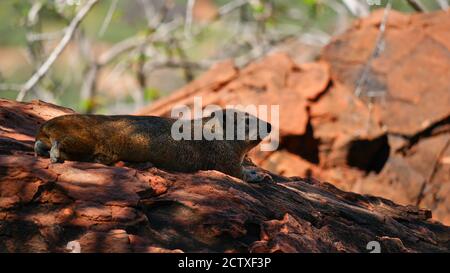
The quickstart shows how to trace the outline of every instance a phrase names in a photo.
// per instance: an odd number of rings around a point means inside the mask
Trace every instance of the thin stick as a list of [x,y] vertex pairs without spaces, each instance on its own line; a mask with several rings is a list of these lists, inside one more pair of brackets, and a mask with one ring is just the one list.
[[[154,41],[159,40],[159,37],[154,37],[160,35],[158,36],[164,37],[182,25],[183,21],[175,19],[172,21],[164,24],[164,28],[159,29],[163,19],[160,19],[158,23],[153,26],[158,31],[150,37],[145,37],[135,36],[127,38],[120,42],[116,44],[110,49],[99,57],[97,62],[99,66],[104,66],[110,63],[116,58],[121,55],[136,48],[138,48]],[[219,17],[223,16],[244,5],[247,4],[247,0],[234,0],[236,1],[230,2],[219,9]],[[168,11],[166,10],[161,11],[165,13]]]
[[112,0],[111,4],[109,8],[106,16],[102,24],[101,28],[99,32],[99,36],[102,37],[111,23],[112,17],[117,7],[118,1],[119,0]]
[[366,1],[350,0],[343,0],[344,5],[349,9],[352,14],[358,17],[363,17],[368,16],[370,12],[369,6]]
[[220,8],[219,9],[218,14],[219,12],[219,17],[221,17],[239,8],[248,3],[248,0],[235,0],[224,5]]
[[26,37],[29,42],[44,41],[48,41],[57,39],[61,36],[66,32],[66,28],[59,30],[58,31],[42,33],[27,33]]
[[419,194],[416,201],[416,206],[419,206],[423,199],[428,184],[432,182],[438,170],[440,163],[441,158],[443,157],[446,151],[450,146],[450,137],[448,137],[446,142],[441,150],[438,154],[433,164],[433,167],[428,177],[423,183],[419,192]]
[[72,38],[77,28],[82,21],[95,4],[99,1],[97,0],[89,0],[79,11],[75,16],[67,28],[65,33],[63,37],[44,63],[41,66],[33,75],[23,86],[20,91],[17,97],[17,101],[22,101],[27,93],[42,79],[49,70],[56,60],[61,54]]
[[357,85],[354,94],[358,97],[361,95],[363,87],[366,84],[367,78],[369,75],[370,70],[370,66],[374,58],[375,59],[380,54],[381,50],[381,45],[383,41],[387,22],[390,10],[391,10],[391,1],[389,1],[384,11],[384,13],[382,21],[380,24],[379,31],[375,45],[374,51],[372,53],[364,68],[361,76],[357,83]]
[[187,39],[191,39],[192,38],[192,34],[191,29],[192,31],[193,16],[193,12],[196,0],[188,0],[187,6],[186,9],[185,23],[184,30],[184,34]]

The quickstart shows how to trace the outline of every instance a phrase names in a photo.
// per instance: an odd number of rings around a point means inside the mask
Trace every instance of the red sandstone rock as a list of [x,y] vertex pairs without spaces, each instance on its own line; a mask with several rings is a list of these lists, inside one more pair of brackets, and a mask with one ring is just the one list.
[[365,65],[370,66],[366,84],[361,87],[366,92],[380,92],[386,94],[386,99],[375,105],[375,109],[389,132],[409,136],[417,134],[436,123],[450,117],[450,87],[448,79],[450,68],[450,13],[443,11],[431,14],[405,15],[395,12],[391,12],[391,22],[398,22],[394,24],[388,24],[385,33],[385,46],[380,55],[371,62],[368,61],[375,49],[375,43],[381,18],[379,12],[366,19],[337,38],[323,50],[323,60],[330,63],[333,81],[343,84],[349,91],[354,91],[360,78]]
[[[412,207],[404,207],[383,199],[341,191],[331,185],[310,179],[289,178],[273,175],[274,182],[250,184],[216,171],[201,171],[193,174],[171,173],[155,168],[141,168],[109,166],[93,163],[70,162],[51,164],[47,158],[34,157],[31,147],[16,153],[15,146],[11,146],[9,152],[0,155],[0,252],[68,252],[77,250],[78,245],[81,252],[353,252],[367,252],[366,245],[369,241],[379,240],[383,251],[396,252],[449,252],[450,228],[430,220],[430,212]],[[14,110],[15,118],[37,125],[42,118],[39,113],[53,106],[35,102],[29,104],[1,100],[0,111]],[[15,123],[14,119],[0,119],[0,126]],[[19,124],[7,133],[21,131]],[[30,133],[38,129],[29,126]],[[55,116],[69,111],[55,112]],[[0,142],[8,148],[8,142]],[[29,140],[16,140],[24,143]]]

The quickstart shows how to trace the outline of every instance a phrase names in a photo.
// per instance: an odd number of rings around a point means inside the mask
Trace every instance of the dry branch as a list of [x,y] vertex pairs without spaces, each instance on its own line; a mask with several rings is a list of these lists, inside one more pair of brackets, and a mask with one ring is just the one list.
[[73,19],[67,28],[65,33],[63,37],[44,63],[40,67],[33,75],[23,86],[20,91],[17,97],[17,101],[22,101],[27,93],[42,79],[49,70],[56,60],[61,54],[72,38],[74,34],[76,29],[92,8],[99,0],[89,0],[78,12]]
[[110,6],[100,29],[99,34],[100,37],[103,36],[109,26],[112,19],[114,13],[117,7],[118,1],[119,0],[113,0]]
[[382,49],[382,46],[387,22],[392,5],[391,1],[389,1],[384,11],[384,13],[382,21],[379,27],[379,31],[376,42],[375,43],[375,47],[372,53],[364,67],[361,75],[357,83],[354,94],[358,97],[360,96],[363,90],[363,88],[366,83],[370,70],[372,61],[379,55]]
[[184,33],[185,37],[189,39],[192,38],[192,32],[191,34],[193,19],[193,12],[196,1],[194,0],[188,0],[186,10],[185,22]]

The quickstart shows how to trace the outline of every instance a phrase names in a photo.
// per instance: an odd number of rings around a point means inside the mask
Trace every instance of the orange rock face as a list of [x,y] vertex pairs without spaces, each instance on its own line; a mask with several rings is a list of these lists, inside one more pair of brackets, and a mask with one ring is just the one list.
[[381,117],[382,122],[390,133],[412,136],[424,130],[437,122],[441,121],[450,116],[450,85],[448,80],[450,68],[450,16],[449,12],[442,11],[429,15],[416,15],[408,16],[393,12],[384,35],[384,48],[379,56],[368,62],[370,56],[373,52],[380,22],[379,12],[370,18],[357,23],[345,34],[336,38],[323,52],[323,59],[331,64],[333,73],[333,80],[343,84],[350,90],[355,90],[362,71],[362,66],[368,66],[368,71],[366,81],[362,87],[364,94],[378,93],[385,94],[386,99],[376,104],[374,109]]
[[[343,85],[349,91],[357,89],[358,80],[365,67],[368,71],[366,79],[361,86],[361,99],[372,101],[372,115],[387,133],[390,150],[386,163],[379,174],[371,174],[357,181],[351,189],[359,192],[380,195],[403,204],[419,205],[433,210],[435,218],[447,224],[450,224],[450,198],[443,196],[449,192],[450,176],[448,165],[441,161],[450,153],[450,132],[449,128],[450,120],[450,13],[442,11],[431,14],[406,15],[394,12],[390,14],[388,21],[381,53],[370,61],[370,55],[375,45],[368,42],[375,39],[382,15],[381,11],[358,22],[345,34],[337,38],[324,50],[322,59],[330,63],[333,81]],[[359,45],[360,50],[354,50],[354,45]]]

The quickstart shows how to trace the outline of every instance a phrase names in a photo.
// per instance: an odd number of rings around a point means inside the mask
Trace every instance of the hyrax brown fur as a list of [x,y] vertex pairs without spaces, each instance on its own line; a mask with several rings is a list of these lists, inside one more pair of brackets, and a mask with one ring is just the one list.
[[[178,120],[169,118],[153,116],[139,116],[119,115],[115,116],[93,115],[68,115],[57,117],[48,121],[42,125],[36,137],[35,151],[38,155],[50,157],[52,162],[61,162],[65,160],[96,162],[109,165],[119,161],[132,162],[150,162],[157,167],[168,170],[182,172],[194,172],[200,170],[217,170],[235,177],[243,179],[244,175],[242,165],[243,159],[246,153],[261,142],[271,131],[271,125],[249,114],[230,109],[223,109],[214,112],[209,116],[196,120],[185,120],[183,124],[190,125],[192,129],[201,125],[201,130],[207,126],[211,127],[211,120],[218,121],[216,129],[221,128],[224,135],[228,126],[233,125],[234,134],[240,128],[245,128],[245,138],[241,140],[236,139],[237,134],[232,140],[223,139],[207,140],[203,138],[199,140],[175,140],[172,136],[172,126]],[[259,126],[264,125],[267,130],[259,130],[249,124],[256,121]]]

